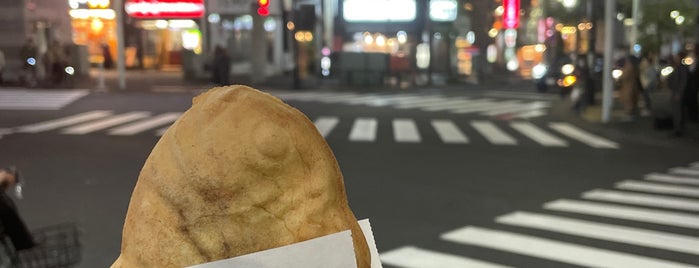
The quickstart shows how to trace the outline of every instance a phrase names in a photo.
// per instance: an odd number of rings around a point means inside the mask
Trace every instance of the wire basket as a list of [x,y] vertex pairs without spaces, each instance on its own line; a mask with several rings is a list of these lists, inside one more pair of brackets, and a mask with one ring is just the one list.
[[79,263],[81,259],[81,245],[79,239],[79,231],[76,223],[64,223],[33,230],[32,234],[38,246],[31,249],[18,252],[18,268],[59,268],[70,267]]

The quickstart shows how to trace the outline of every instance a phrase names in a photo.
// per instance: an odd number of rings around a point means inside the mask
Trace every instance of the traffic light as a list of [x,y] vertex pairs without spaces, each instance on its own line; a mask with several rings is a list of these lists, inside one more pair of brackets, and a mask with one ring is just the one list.
[[269,4],[269,0],[258,0],[258,7],[257,11],[258,15],[263,16],[268,16],[269,14],[269,8],[268,10]]

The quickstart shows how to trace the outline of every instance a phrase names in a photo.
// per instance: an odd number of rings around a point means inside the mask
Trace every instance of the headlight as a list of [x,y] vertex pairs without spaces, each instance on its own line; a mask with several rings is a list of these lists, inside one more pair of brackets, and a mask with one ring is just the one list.
[[612,75],[613,79],[617,80],[623,75],[623,71],[619,69],[615,69],[612,71]]
[[670,66],[668,66],[663,68],[662,68],[660,72],[663,77],[666,77],[670,75],[674,70],[674,68]]
[[564,75],[569,75],[573,73],[575,69],[575,66],[571,64],[566,64],[561,67],[561,73]]
[[532,77],[535,79],[539,79],[543,78],[546,74],[547,70],[547,66],[544,64],[538,64],[534,66],[532,70]]

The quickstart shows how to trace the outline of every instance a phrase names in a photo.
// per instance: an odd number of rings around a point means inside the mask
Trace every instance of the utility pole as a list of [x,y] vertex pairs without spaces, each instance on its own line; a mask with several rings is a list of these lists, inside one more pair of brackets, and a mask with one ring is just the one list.
[[125,39],[124,32],[124,20],[123,16],[124,8],[123,0],[114,0],[114,8],[116,12],[117,34],[117,61],[118,83],[118,88],[121,90],[125,90],[126,86],[125,75],[125,50],[124,43]]
[[636,44],[638,44],[638,28],[641,19],[639,9],[639,4],[640,0],[633,0],[632,5],[632,15],[633,23],[631,31],[630,50],[631,55],[635,55],[638,56],[636,51],[635,48]]
[[605,0],[605,33],[604,52],[603,85],[602,114],[602,123],[609,123],[611,120],[611,114],[613,106],[613,91],[614,87],[612,75],[612,66],[614,46],[614,33],[616,9],[616,0]]

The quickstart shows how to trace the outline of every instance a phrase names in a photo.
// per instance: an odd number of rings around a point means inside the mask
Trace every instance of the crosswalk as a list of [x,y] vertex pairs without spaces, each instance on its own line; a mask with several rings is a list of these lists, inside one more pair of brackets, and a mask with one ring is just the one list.
[[[547,147],[569,147],[574,144],[581,144],[589,147],[603,149],[619,149],[618,143],[584,130],[569,123],[557,122],[539,125],[526,121],[513,121],[463,120],[443,119],[417,120],[410,118],[402,118],[382,119],[370,117],[347,118],[325,115],[314,118],[314,123],[320,134],[327,139],[346,138],[349,142],[368,143],[390,140],[396,143],[405,144],[414,144],[437,140],[443,144],[463,145],[473,143],[477,140],[482,140],[489,144],[501,146],[513,146],[527,143]],[[38,133],[55,131],[67,135],[85,135],[95,133],[102,133],[112,136],[130,136],[148,133],[160,137],[169,126],[181,116],[182,112],[169,112],[157,114],[146,111],[135,111],[120,113],[107,110],[95,110],[21,126],[10,129],[13,133]],[[379,132],[383,128],[389,128],[393,135],[385,138],[385,132]],[[344,132],[349,124],[349,132]]]
[[[493,227],[467,225],[442,233],[438,238],[446,243],[465,245],[495,252],[503,256],[510,254],[537,259],[587,267],[632,267],[645,268],[668,267],[672,268],[689,267],[699,267],[699,197],[696,186],[699,182],[699,161],[686,167],[672,168],[666,173],[652,173],[645,176],[643,180],[630,180],[617,182],[612,189],[595,189],[582,193],[579,199],[559,199],[544,203],[541,208],[543,212],[515,211],[493,218]],[[382,262],[386,266],[407,268],[510,267],[497,262],[507,261],[501,257],[500,261],[481,260],[476,256],[465,256],[437,251],[413,245],[406,245],[380,253]],[[654,254],[653,251],[681,253],[677,254]],[[631,247],[606,247],[612,245],[627,245]]]
[[454,97],[437,94],[426,95],[414,94],[391,94],[320,92],[271,92],[276,96],[286,101],[300,101],[328,103],[335,103],[351,105],[364,105],[372,107],[392,107],[398,109],[416,109],[428,112],[447,112],[455,114],[474,114],[489,117],[496,117],[502,119],[528,119],[546,115],[553,99],[540,96],[533,96],[513,93],[508,97],[509,93],[495,92],[488,95],[494,97]]
[[22,89],[2,89],[0,92],[0,110],[58,110],[83,97],[89,94],[89,90],[40,90],[34,89],[30,90]]

